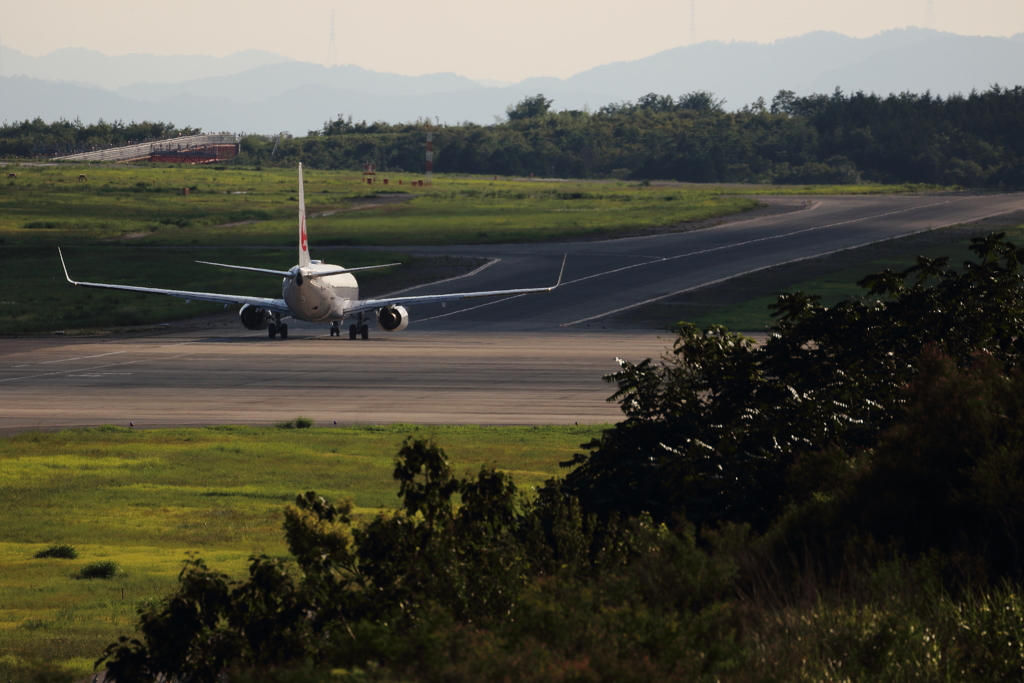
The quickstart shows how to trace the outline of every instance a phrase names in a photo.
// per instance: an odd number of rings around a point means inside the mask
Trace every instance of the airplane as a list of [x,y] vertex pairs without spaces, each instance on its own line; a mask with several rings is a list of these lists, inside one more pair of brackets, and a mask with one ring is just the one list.
[[203,264],[282,276],[282,298],[278,299],[76,281],[71,279],[60,249],[58,250],[67,281],[76,286],[143,292],[225,304],[242,304],[239,313],[242,325],[250,330],[268,330],[268,338],[288,339],[288,325],[281,320],[287,318],[316,323],[330,323],[330,336],[341,336],[341,323],[351,316],[357,321],[349,326],[349,339],[368,339],[369,333],[365,319],[371,312],[383,332],[397,332],[405,329],[411,320],[406,306],[454,301],[462,299],[518,295],[550,292],[561,285],[565,264],[565,257],[556,284],[550,287],[472,292],[419,296],[401,296],[377,299],[359,299],[357,282],[352,273],[363,270],[401,265],[396,263],[352,268],[345,268],[309,258],[301,162],[298,168],[299,190],[299,263],[287,271],[196,261]]

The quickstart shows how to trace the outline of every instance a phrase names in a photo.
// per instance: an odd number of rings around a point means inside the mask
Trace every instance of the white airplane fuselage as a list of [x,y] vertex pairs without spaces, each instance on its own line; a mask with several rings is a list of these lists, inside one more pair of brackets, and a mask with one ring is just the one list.
[[294,266],[291,271],[296,276],[282,279],[282,295],[294,317],[307,322],[330,322],[344,320],[348,315],[347,311],[350,302],[359,300],[358,282],[350,272],[320,277],[308,277],[318,272],[337,271],[339,266],[314,261],[305,267]]

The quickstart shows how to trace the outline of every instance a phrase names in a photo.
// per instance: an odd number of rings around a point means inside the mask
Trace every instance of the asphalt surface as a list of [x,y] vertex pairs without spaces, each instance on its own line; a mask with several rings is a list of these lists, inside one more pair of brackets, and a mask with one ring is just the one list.
[[810,197],[804,210],[745,221],[739,220],[695,231],[607,241],[421,249],[417,253],[443,253],[497,259],[473,278],[415,288],[410,295],[547,286],[555,283],[563,255],[568,255],[563,286],[554,292],[499,300],[478,300],[422,306],[410,311],[411,325],[424,330],[464,330],[498,332],[520,330],[594,329],[612,316],[639,306],[774,265],[806,259],[927,230],[963,223],[1024,208],[1024,194],[956,195]]
[[551,293],[415,307],[409,330],[389,336],[372,329],[369,341],[329,338],[326,327],[290,322],[289,340],[267,340],[266,333],[244,330],[234,316],[225,316],[218,324],[157,334],[98,338],[40,338],[0,339],[0,433],[11,433],[33,428],[133,423],[138,427],[232,423],[267,424],[304,415],[322,424],[383,423],[571,424],[612,422],[622,418],[617,406],[604,401],[614,390],[600,378],[616,369],[615,357],[636,361],[660,355],[670,343],[665,333],[649,330],[612,330],[606,319],[646,303],[780,263],[797,261],[904,235],[1024,209],[1024,194],[810,198],[806,208],[790,213],[732,222],[696,231],[607,241],[419,249],[414,251],[487,257],[492,263],[471,276],[415,289],[416,294],[532,287],[554,284],[564,254],[568,255],[563,285]]
[[113,424],[140,428],[208,424],[271,424],[302,415],[322,425],[408,422],[422,424],[596,424],[621,420],[617,405],[605,402],[614,390],[601,377],[618,369],[617,355],[636,361],[659,356],[671,340],[655,334],[435,333],[412,330],[386,338],[379,335],[365,341],[328,337],[324,327],[295,327],[288,340],[268,340],[265,333],[248,332],[232,320],[231,324],[134,338],[27,338],[0,340],[0,435],[31,429]]

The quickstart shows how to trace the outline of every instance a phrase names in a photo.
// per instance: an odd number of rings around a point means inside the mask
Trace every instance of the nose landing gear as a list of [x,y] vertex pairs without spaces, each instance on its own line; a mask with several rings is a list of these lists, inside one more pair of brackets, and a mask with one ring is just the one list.
[[334,337],[335,336],[340,336],[341,332],[340,328],[340,324],[337,320],[331,323],[330,330],[330,336]]

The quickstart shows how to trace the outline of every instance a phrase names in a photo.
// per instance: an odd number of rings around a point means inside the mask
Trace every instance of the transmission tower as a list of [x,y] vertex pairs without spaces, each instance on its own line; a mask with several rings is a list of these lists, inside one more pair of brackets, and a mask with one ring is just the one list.
[[927,0],[926,9],[926,28],[935,30],[936,28],[934,0]]
[[689,40],[689,45],[693,45],[696,44],[696,35],[695,12],[695,8],[696,0],[691,0],[690,13]]
[[327,67],[334,67],[337,63],[337,54],[335,32],[335,13],[333,8],[331,12],[330,29],[330,35],[327,60]]

